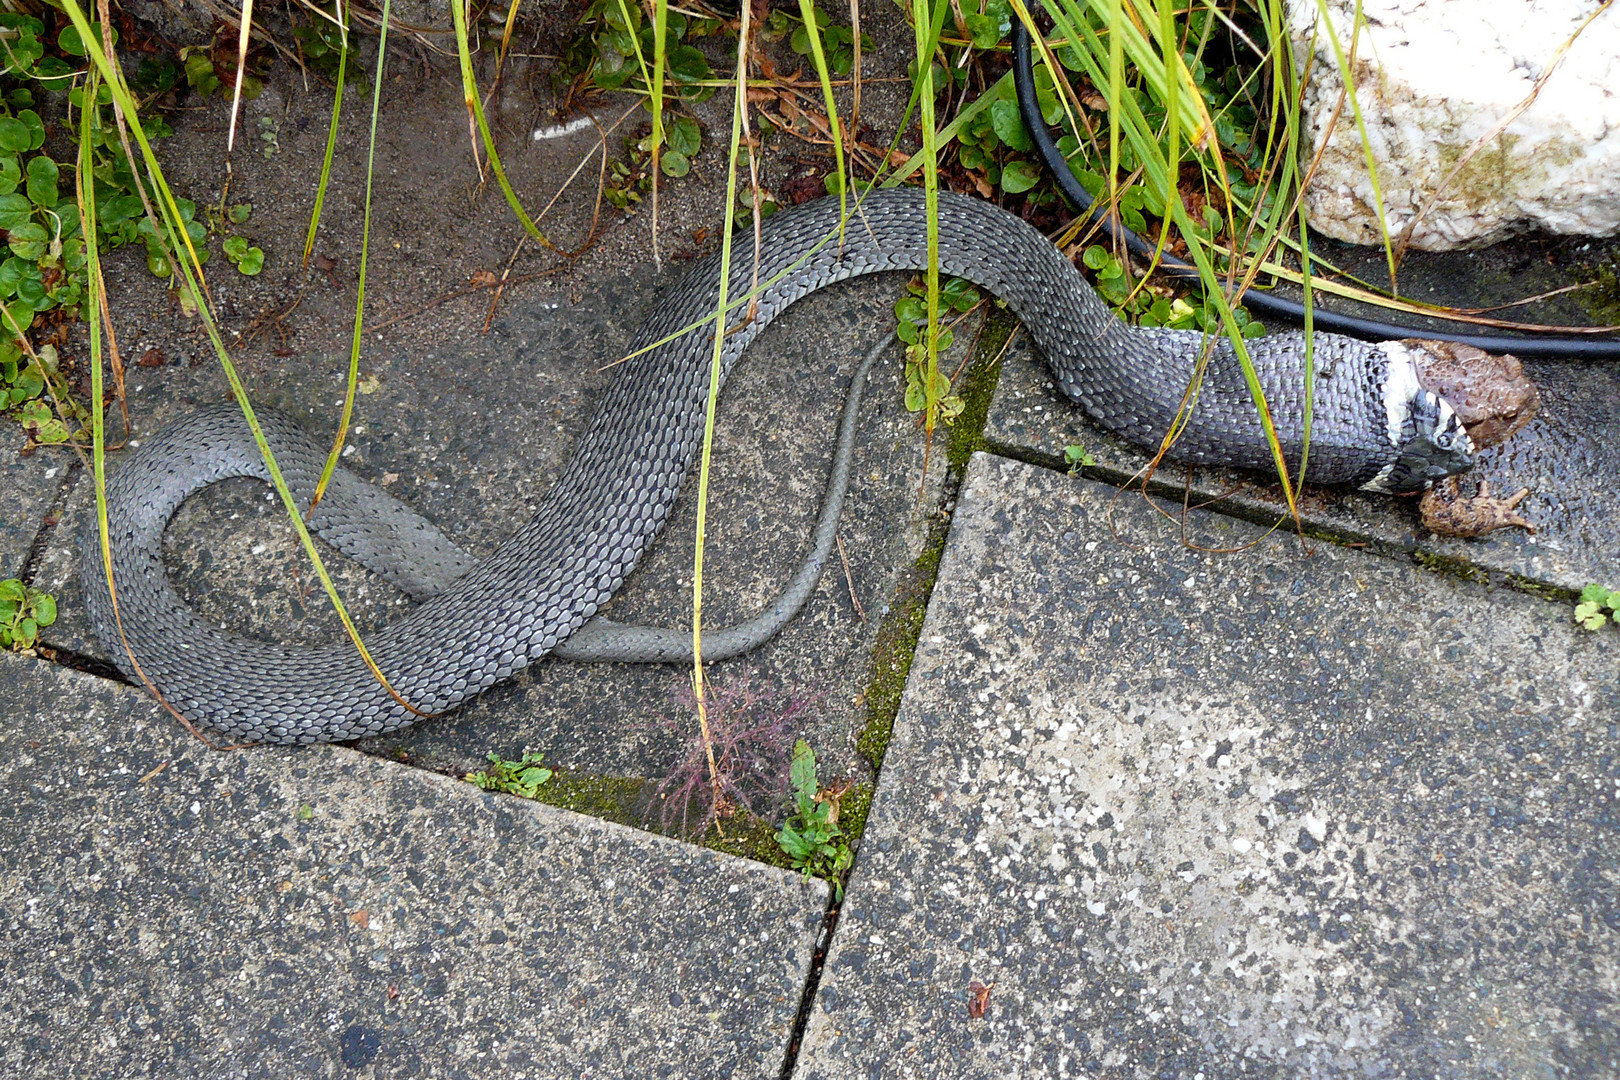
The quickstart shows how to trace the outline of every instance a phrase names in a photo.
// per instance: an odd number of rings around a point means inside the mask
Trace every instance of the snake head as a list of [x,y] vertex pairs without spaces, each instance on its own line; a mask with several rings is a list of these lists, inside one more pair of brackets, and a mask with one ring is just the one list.
[[1419,375],[1419,342],[1389,342],[1380,345],[1390,364],[1384,388],[1388,439],[1394,451],[1393,459],[1363,488],[1390,493],[1422,491],[1437,481],[1469,470],[1474,464],[1475,446],[1455,408],[1442,396],[1424,387]]

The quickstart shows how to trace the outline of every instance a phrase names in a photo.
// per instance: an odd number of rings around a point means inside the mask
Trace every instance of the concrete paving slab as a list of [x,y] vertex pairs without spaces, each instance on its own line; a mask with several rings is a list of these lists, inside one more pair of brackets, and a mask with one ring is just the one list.
[[[1520,510],[1539,527],[1534,535],[1513,528],[1471,540],[1435,536],[1422,527],[1415,500],[1334,488],[1308,487],[1300,506],[1307,525],[1348,541],[1370,544],[1385,551],[1413,553],[1527,583],[1577,591],[1588,584],[1620,581],[1620,546],[1615,540],[1620,513],[1620,460],[1612,436],[1612,416],[1620,395],[1620,371],[1613,365],[1526,361],[1524,366],[1541,389],[1545,406],[1530,426],[1503,445],[1483,451],[1471,476],[1485,478],[1495,493],[1532,489]],[[988,445],[1001,452],[1061,469],[1067,445],[1085,446],[1098,463],[1092,475],[1121,484],[1141,475],[1151,456],[1096,427],[1054,389],[1044,361],[1022,335],[1008,353],[983,432]],[[1255,474],[1213,469],[1190,470],[1167,464],[1154,472],[1150,489],[1174,499],[1270,524],[1287,514],[1279,488]]]
[[417,1076],[472,1077],[779,1076],[825,906],[825,886],[802,877],[385,762],[347,749],[209,751],[141,693],[38,661],[0,656],[0,777],[0,1071],[10,1077],[164,1076],[169,1077]]
[[0,453],[0,518],[0,579],[15,577],[22,573],[31,548],[45,524],[47,514],[61,497],[74,472],[74,461],[63,451],[47,448],[37,453],[56,455],[50,461],[42,462],[12,454]]
[[1132,494],[1017,462],[978,454],[969,468],[868,826],[794,1073],[802,1080],[842,1077],[1597,1077],[1620,1071],[1620,907],[1616,901],[1620,640],[1576,629],[1565,606],[1324,543],[1313,547],[1213,513],[1193,513],[1187,535]]

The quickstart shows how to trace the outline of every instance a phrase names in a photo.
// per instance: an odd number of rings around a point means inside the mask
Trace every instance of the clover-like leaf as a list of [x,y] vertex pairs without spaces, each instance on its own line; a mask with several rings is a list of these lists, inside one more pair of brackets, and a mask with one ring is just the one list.
[[1028,161],[1016,160],[1006,164],[1002,170],[1001,183],[1003,189],[1009,193],[1019,193],[1033,188],[1040,181],[1040,173],[1037,167]]
[[29,221],[10,230],[8,240],[11,251],[20,258],[25,260],[36,261],[46,253],[50,235],[43,226],[35,222]]
[[695,155],[701,147],[701,128],[695,120],[686,116],[677,116],[666,131],[667,147],[688,157]]
[[28,150],[31,137],[29,130],[19,119],[7,116],[0,116],[0,151],[8,153],[17,153]]
[[49,157],[41,153],[30,160],[27,167],[27,196],[33,204],[46,209],[52,209],[56,207],[59,197],[58,187],[59,175],[59,166]]
[[710,78],[713,72],[704,54],[692,46],[683,44],[668,51],[667,58],[671,74],[676,81],[690,84]]
[[1017,151],[1026,152],[1033,148],[1033,143],[1019,113],[1017,102],[1009,100],[996,100],[990,107],[993,128],[998,138],[1009,147]]
[[39,149],[43,144],[45,136],[44,123],[37,113],[30,109],[24,109],[17,114],[16,118],[24,127],[28,134],[28,144],[25,149],[32,150]]

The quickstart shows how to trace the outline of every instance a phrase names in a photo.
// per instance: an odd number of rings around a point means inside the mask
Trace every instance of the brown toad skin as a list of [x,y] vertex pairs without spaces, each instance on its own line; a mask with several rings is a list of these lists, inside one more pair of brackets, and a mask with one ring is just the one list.
[[1529,533],[1536,532],[1535,525],[1515,512],[1517,507],[1529,494],[1529,488],[1523,488],[1513,495],[1505,498],[1490,495],[1488,482],[1482,479],[1478,482],[1476,493],[1470,497],[1462,495],[1459,477],[1453,476],[1437,484],[1423,495],[1419,505],[1424,526],[1437,535],[1465,538],[1479,537],[1503,528],[1518,527]]
[[[1523,371],[1520,361],[1509,354],[1492,354],[1471,346],[1441,341],[1413,340],[1405,342],[1416,357],[1421,385],[1446,399],[1453,407],[1477,450],[1500,444],[1527,425],[1541,406],[1539,391]],[[1450,477],[1424,494],[1420,503],[1423,525],[1437,535],[1469,538],[1483,536],[1501,528],[1516,527],[1534,533],[1534,525],[1514,511],[1529,493],[1526,488],[1507,498],[1491,496],[1486,481],[1479,481],[1475,495],[1463,496],[1458,477]]]
[[1528,424],[1540,407],[1540,395],[1535,385],[1524,373],[1520,360],[1509,354],[1492,354],[1468,345],[1440,341],[1410,340],[1402,343],[1412,348],[1418,362],[1419,380],[1424,388],[1439,395],[1452,405],[1477,449],[1498,445]]

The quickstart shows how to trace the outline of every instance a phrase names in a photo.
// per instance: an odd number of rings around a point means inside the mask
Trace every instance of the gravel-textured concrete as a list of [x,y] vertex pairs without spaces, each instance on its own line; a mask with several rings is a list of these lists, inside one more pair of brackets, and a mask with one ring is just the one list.
[[340,749],[209,751],[141,693],[40,662],[0,656],[0,695],[8,712],[0,736],[0,1066],[6,1077],[330,1077],[369,1064],[364,1076],[519,1077],[778,1076],[826,903],[822,883]]
[[45,462],[10,454],[0,453],[0,534],[0,579],[14,577],[21,573],[30,550],[44,524],[47,513],[59,498],[74,469],[74,460],[61,448],[49,447],[35,453],[52,455]]
[[[1300,541],[1205,512],[1192,514],[1184,547],[1177,527],[1129,493],[983,454],[970,467],[873,810],[797,1065],[800,1080],[839,1077],[1599,1077],[1620,1071],[1615,738],[1620,717],[1620,641],[1576,629],[1565,605],[1481,587],[1370,554]],[[990,988],[982,1018],[970,1016],[973,982]]]

